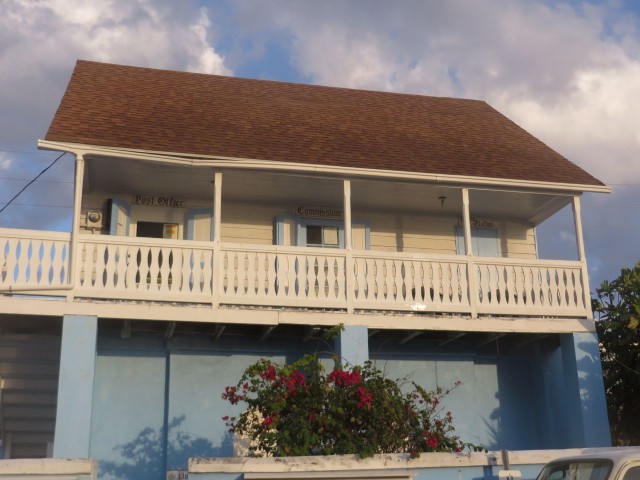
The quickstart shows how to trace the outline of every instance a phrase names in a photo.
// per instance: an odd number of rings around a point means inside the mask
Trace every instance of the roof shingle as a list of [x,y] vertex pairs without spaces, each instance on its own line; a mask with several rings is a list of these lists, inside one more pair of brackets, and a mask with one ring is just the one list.
[[482,101],[357,90],[238,78],[78,61],[64,96],[47,133],[45,140],[176,153],[387,170],[598,186],[603,184],[550,148]]

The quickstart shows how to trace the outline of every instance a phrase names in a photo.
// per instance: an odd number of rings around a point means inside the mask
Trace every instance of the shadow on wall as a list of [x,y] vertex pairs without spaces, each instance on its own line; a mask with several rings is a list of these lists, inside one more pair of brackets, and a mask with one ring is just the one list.
[[[149,427],[144,429],[130,442],[118,445],[114,449],[122,458],[123,462],[105,461],[99,461],[100,478],[106,479],[139,480],[165,480],[167,470],[187,470],[188,459],[192,457],[218,457],[231,455],[233,451],[233,437],[229,432],[225,435],[220,446],[215,446],[206,438],[196,438],[179,428],[186,418],[184,415],[173,419],[168,424],[168,435],[164,435],[164,428],[154,429]],[[165,465],[165,454],[167,460]]]
[[593,341],[579,342],[578,347],[583,355],[577,362],[578,375],[581,381],[578,388],[582,413],[582,421],[586,423],[582,427],[583,442],[585,447],[606,447],[611,446],[611,439],[605,392],[599,347],[597,338]]
[[[500,411],[499,409],[495,409],[490,415],[490,420],[486,418],[483,418],[482,421],[484,423],[488,438],[491,443],[483,445],[482,446],[490,450],[497,449],[500,444],[500,440],[503,434],[502,431]],[[498,397],[497,393],[495,397]]]

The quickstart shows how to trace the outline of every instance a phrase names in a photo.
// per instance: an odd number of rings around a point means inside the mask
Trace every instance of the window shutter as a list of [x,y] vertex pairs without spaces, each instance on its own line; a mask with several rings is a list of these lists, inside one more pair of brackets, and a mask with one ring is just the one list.
[[275,217],[274,232],[274,245],[291,246],[296,244],[296,221],[294,216],[289,214],[281,214]]
[[130,205],[119,198],[114,197],[111,202],[111,208],[110,235],[129,236],[130,219],[131,209]]
[[187,210],[187,239],[201,241],[210,241],[214,238],[213,209],[205,208],[195,208]]
[[352,248],[355,250],[371,250],[370,235],[370,227],[368,222],[362,221],[352,222]]

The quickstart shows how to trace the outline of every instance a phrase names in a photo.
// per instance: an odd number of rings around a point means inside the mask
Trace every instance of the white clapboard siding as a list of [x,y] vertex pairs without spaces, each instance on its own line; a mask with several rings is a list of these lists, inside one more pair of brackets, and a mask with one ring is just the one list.
[[49,336],[32,336],[7,334],[0,337],[0,378],[2,378],[2,394],[0,400],[0,420],[2,424],[3,443],[11,458],[46,458],[48,445],[53,442],[55,425],[60,349],[60,337],[55,335]]

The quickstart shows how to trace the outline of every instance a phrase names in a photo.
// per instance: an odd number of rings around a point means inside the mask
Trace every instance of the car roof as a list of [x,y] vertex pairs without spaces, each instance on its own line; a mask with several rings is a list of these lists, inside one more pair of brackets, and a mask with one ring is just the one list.
[[611,460],[615,466],[619,466],[632,460],[636,460],[640,461],[640,447],[613,447],[609,448],[600,448],[584,449],[582,454],[559,458],[548,463],[572,461],[599,460],[606,459]]

